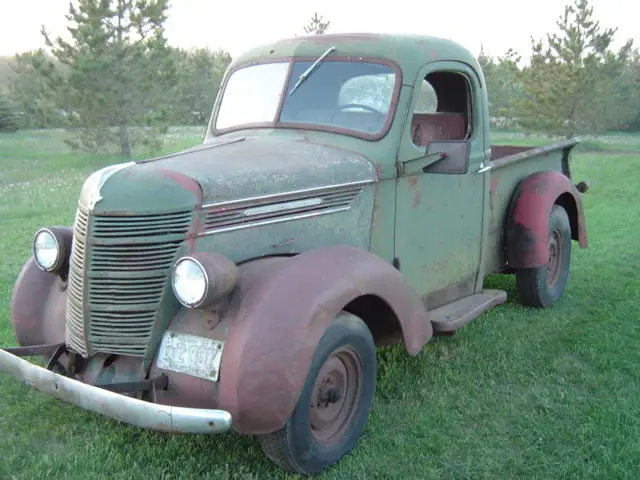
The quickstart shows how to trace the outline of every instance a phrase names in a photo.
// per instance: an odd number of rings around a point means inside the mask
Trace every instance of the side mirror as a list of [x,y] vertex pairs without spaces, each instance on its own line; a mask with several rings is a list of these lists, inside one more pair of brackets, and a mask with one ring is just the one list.
[[430,158],[435,155],[440,155],[439,159],[430,163],[423,168],[424,173],[462,174],[468,172],[470,141],[466,140],[455,141],[435,141],[429,143],[426,149],[426,158]]
[[398,174],[404,176],[426,173],[462,174],[468,171],[470,141],[466,140],[459,141],[434,141],[429,143],[425,149],[424,155],[397,163]]

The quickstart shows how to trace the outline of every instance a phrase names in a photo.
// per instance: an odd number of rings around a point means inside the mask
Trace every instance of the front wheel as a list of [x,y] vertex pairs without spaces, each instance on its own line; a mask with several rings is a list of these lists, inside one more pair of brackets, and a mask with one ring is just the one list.
[[571,230],[569,218],[564,208],[558,205],[554,205],[549,217],[549,238],[548,242],[549,256],[547,264],[535,268],[517,269],[516,274],[516,283],[521,303],[525,305],[545,308],[550,306],[562,296],[568,279],[571,256]]
[[372,336],[367,326],[360,318],[343,311],[326,330],[317,347],[296,408],[281,430],[257,437],[267,458],[283,469],[306,475],[316,474],[338,461],[355,447],[365,427],[375,394],[376,382],[376,351]]

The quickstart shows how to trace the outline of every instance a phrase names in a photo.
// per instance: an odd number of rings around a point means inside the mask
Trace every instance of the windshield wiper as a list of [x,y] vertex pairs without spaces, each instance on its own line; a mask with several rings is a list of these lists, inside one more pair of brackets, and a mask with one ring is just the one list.
[[337,48],[335,46],[331,46],[309,67],[298,77],[296,83],[290,91],[289,94],[290,95],[300,86],[317,67],[324,58]]

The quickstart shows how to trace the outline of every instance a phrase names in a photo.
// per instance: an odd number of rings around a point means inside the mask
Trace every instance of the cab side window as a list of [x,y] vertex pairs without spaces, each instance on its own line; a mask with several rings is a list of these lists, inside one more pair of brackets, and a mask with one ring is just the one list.
[[420,147],[427,147],[431,141],[459,141],[468,139],[471,135],[472,118],[471,101],[471,90],[468,80],[464,75],[454,72],[443,71],[430,73],[424,80],[418,93],[419,96],[414,108],[411,127],[411,137],[414,144]]

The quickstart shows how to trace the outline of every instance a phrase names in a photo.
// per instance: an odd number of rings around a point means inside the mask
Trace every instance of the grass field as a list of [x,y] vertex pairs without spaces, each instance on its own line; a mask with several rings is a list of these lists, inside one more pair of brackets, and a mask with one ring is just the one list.
[[[357,449],[334,468],[319,476],[323,479],[477,479],[485,478],[588,479],[636,479],[640,471],[640,233],[639,221],[640,137],[614,135],[590,141],[598,151],[575,154],[572,166],[576,181],[586,179],[591,188],[584,198],[590,244],[587,250],[574,249],[571,274],[565,297],[553,309],[542,311],[523,308],[516,303],[513,277],[490,277],[488,285],[508,290],[510,302],[486,314],[453,337],[434,340],[416,357],[407,357],[398,346],[379,351],[379,383],[372,416]],[[3,374],[0,378],[0,479],[77,478],[137,479],[142,478],[278,479],[298,477],[284,474],[265,459],[253,439],[230,434],[214,437],[161,435],[120,424],[60,402],[25,387]],[[40,225],[71,225],[79,187],[89,172],[115,159],[68,155],[57,132],[29,132],[0,136],[0,345],[15,345],[8,318],[11,289],[21,267],[30,253],[32,235]],[[202,130],[178,129],[167,135],[166,151],[175,150],[200,142]],[[539,143],[544,140],[501,132],[495,137],[498,143]]]

